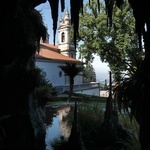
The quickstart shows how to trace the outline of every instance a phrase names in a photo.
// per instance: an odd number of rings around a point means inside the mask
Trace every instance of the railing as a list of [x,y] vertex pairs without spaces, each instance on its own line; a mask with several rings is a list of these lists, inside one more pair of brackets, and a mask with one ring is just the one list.
[[[86,83],[74,85],[73,90],[74,91],[78,91],[90,89],[96,88],[100,88],[100,83],[94,82],[90,83]],[[63,93],[65,91],[69,91],[69,85],[65,86],[57,86],[55,87],[58,92],[59,93]]]

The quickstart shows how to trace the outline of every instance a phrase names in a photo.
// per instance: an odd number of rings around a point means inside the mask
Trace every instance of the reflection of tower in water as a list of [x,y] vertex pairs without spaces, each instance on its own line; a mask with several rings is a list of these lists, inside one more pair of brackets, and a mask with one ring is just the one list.
[[53,150],[51,143],[52,142],[56,139],[60,140],[60,137],[63,137],[64,140],[68,140],[69,136],[70,136],[71,128],[72,127],[68,127],[67,122],[68,122],[68,118],[67,117],[65,122],[64,119],[69,113],[71,109],[71,106],[67,105],[67,106],[61,108],[60,106],[60,108],[56,108],[55,111],[49,110],[51,111],[47,111],[48,114],[47,115],[48,117],[51,113],[55,113],[54,114],[50,116],[54,118],[50,120],[52,120],[51,125],[48,125],[46,129],[46,136],[45,140],[46,144],[46,150]]
[[68,139],[69,135],[70,136],[71,129],[69,126],[68,128],[67,121],[63,121],[63,118],[67,116],[70,110],[71,106],[68,106],[62,109],[58,110],[59,116],[59,123],[60,127],[61,135],[64,139]]

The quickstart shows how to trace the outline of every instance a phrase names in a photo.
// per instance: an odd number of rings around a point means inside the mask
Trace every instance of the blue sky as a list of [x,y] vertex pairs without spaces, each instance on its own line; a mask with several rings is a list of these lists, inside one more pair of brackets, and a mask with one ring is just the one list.
[[[52,28],[53,23],[51,15],[51,11],[48,1],[47,2],[40,5],[35,8],[40,11],[42,15],[44,23],[48,28],[48,32],[50,36],[49,44],[50,42],[50,44],[54,44],[53,39],[53,26]],[[98,82],[100,81],[104,81],[106,78],[108,81],[109,75],[109,68],[106,63],[103,63],[101,62],[99,57],[95,55],[93,56],[95,56],[94,60],[92,64],[95,70],[96,76]],[[68,10],[69,12],[70,8],[70,2],[71,1],[67,0],[65,2],[65,10],[69,9]],[[59,21],[62,16],[62,18],[64,17],[64,13],[60,11],[60,8],[59,11],[58,22],[57,26],[59,25]],[[57,45],[57,32],[56,35],[56,40],[55,44]],[[86,3],[87,0],[85,0]]]

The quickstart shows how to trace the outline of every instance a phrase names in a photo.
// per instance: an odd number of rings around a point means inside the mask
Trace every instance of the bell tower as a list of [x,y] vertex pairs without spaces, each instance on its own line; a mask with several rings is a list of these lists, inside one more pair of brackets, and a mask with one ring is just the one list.
[[69,37],[69,33],[71,25],[71,21],[68,10],[65,13],[63,20],[61,17],[60,21],[60,24],[58,30],[58,47],[60,50],[61,54],[74,58],[76,58],[76,51],[74,45],[70,44]]

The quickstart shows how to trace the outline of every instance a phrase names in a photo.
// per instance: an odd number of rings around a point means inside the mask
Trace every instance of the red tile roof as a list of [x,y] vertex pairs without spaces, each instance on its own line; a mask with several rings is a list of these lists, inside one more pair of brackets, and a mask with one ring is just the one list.
[[45,43],[40,43],[40,47],[43,48],[51,50],[58,52],[60,52],[60,49],[57,48],[59,47],[55,45],[55,46],[51,44]]
[[58,46],[53,46],[55,45],[45,43],[41,43],[40,46],[40,51],[38,54],[37,52],[35,57],[38,59],[42,59],[54,61],[60,61],[67,62],[80,63],[78,64],[82,63],[81,61],[67,56],[61,54],[59,48],[58,50]]

